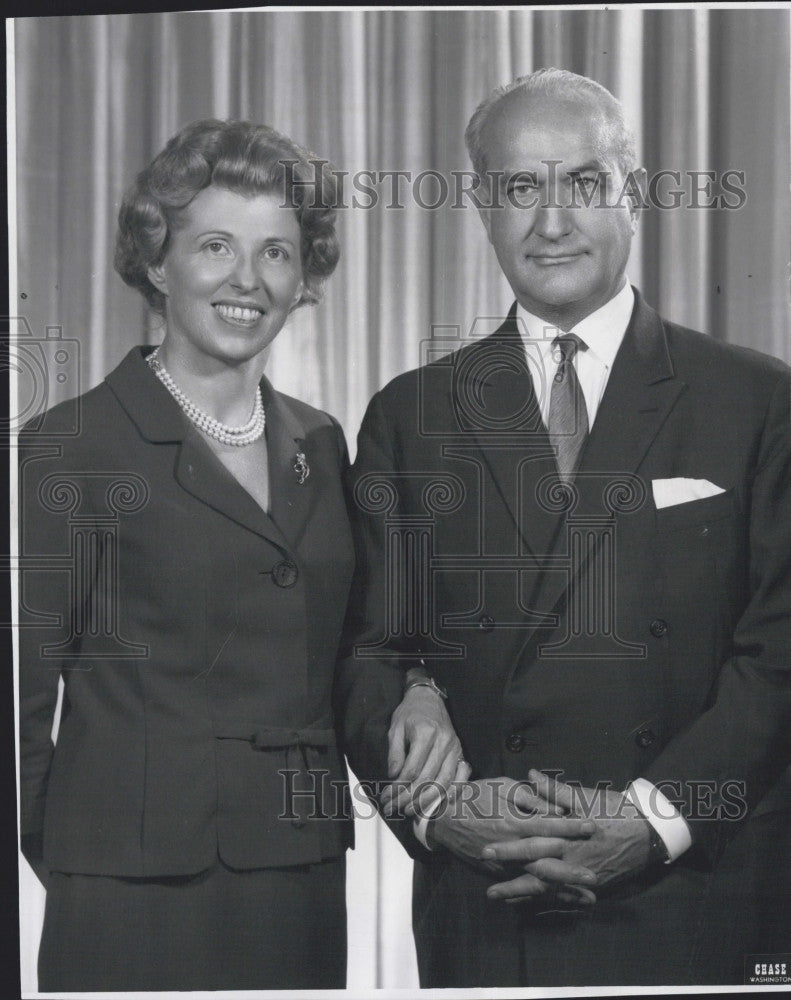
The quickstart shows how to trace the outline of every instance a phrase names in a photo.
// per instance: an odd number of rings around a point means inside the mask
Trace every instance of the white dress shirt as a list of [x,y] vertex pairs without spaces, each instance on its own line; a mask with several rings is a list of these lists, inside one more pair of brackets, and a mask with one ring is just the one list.
[[[573,363],[586,404],[589,430],[593,428],[597,411],[603,397],[612,367],[630,321],[634,305],[634,293],[626,277],[624,285],[616,295],[596,311],[586,317],[570,330],[560,330],[517,304],[516,314],[517,324],[524,345],[530,372],[545,428],[548,420],[551,386],[560,360],[552,349],[552,343],[557,334],[574,333],[587,345],[587,350],[576,352]],[[625,794],[640,811],[665,844],[669,864],[686,851],[692,842],[687,823],[677,810],[656,787],[645,779],[639,778],[628,786]],[[415,835],[427,847],[425,836],[428,820],[442,803],[438,798],[414,824]]]
[[525,347],[529,369],[545,426],[547,426],[552,380],[558,367],[558,360],[552,349],[553,340],[558,334],[575,333],[587,346],[587,350],[577,352],[573,363],[586,404],[589,430],[593,427],[597,411],[605,390],[611,369],[629,323],[634,305],[634,293],[627,280],[624,287],[604,305],[581,321],[571,330],[565,331],[530,313],[517,303],[516,313],[517,325]]

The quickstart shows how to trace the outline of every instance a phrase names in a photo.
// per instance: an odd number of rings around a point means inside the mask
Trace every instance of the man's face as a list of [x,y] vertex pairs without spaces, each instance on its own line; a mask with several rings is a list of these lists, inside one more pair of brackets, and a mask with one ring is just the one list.
[[[604,147],[603,118],[597,106],[585,98],[571,99],[539,95],[528,98],[516,91],[503,99],[489,120],[483,134],[488,171],[502,171],[496,207],[482,209],[482,218],[502,269],[522,307],[566,331],[608,301],[622,287],[635,224],[634,214],[627,198],[619,198],[625,181]],[[596,188],[597,176],[605,173],[606,190]]]

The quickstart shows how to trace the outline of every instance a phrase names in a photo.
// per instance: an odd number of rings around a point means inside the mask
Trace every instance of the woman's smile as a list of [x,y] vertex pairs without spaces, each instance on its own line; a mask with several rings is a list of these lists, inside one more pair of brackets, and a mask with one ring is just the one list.
[[223,302],[213,303],[213,308],[223,320],[234,326],[249,328],[256,325],[265,312],[261,307],[254,305],[240,305]]

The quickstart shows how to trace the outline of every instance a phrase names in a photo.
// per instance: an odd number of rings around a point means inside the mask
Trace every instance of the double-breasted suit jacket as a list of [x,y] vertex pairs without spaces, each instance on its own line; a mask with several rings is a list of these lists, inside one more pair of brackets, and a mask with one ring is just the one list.
[[[335,661],[354,555],[340,481],[346,455],[341,428],[328,416],[261,383],[267,417],[271,512],[265,513],[218,461],[145,362],[146,349],[136,348],[95,390],[52,410],[20,439],[20,695],[22,836],[29,840],[42,832],[45,866],[67,872],[135,876],[189,874],[211,867],[218,857],[235,869],[305,864],[343,855],[352,837],[351,821],[343,817],[346,771],[336,744],[331,700]],[[60,677],[64,680],[63,708],[55,747],[50,737]],[[310,476],[294,468],[302,454]]]
[[[538,915],[535,907],[488,902],[484,889],[493,879],[445,853],[416,852],[414,923],[423,986],[469,986],[742,981],[746,942],[770,948],[766,903],[787,873],[791,798],[778,783],[791,751],[791,440],[788,370],[781,363],[665,322],[638,297],[571,489],[559,489],[552,449],[542,423],[524,348],[512,315],[495,334],[397,379],[373,398],[363,423],[351,479],[359,553],[353,631],[358,654],[346,659],[346,686],[372,692],[403,663],[420,658],[448,691],[450,712],[475,777],[525,777],[533,766],[589,787],[605,781],[618,792],[642,776],[663,790],[689,821],[694,847],[673,864],[653,869],[602,896],[588,913]],[[354,772],[372,777],[381,757],[365,711],[346,726]],[[705,479],[721,493],[659,509],[653,499],[656,480]]]

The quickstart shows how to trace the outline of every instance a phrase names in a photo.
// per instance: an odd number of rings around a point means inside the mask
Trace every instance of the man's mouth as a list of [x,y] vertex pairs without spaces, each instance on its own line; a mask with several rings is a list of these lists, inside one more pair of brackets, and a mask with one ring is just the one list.
[[223,320],[237,325],[248,326],[254,325],[260,318],[264,314],[263,310],[255,306],[246,306],[232,305],[224,303],[214,303],[212,307],[216,310]]
[[539,266],[543,266],[550,267],[573,262],[579,259],[584,254],[581,252],[573,252],[575,253],[559,254],[530,255],[530,259]]

